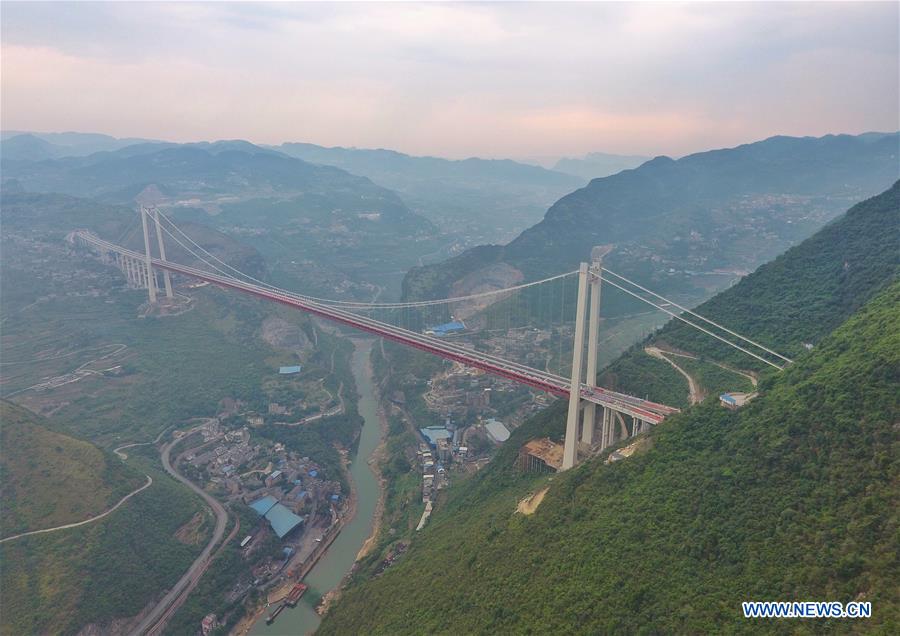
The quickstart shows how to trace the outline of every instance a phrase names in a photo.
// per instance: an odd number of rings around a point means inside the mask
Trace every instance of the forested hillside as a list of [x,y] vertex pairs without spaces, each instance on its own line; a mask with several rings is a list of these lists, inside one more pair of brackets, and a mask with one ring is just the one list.
[[49,429],[52,423],[8,402],[0,400],[0,418],[2,422],[2,502],[3,536],[80,521],[109,509],[126,494],[145,484],[147,471],[155,482],[107,517],[85,526],[11,540],[0,545],[0,602],[3,608],[0,634],[74,633],[87,624],[108,624],[112,620],[137,614],[147,602],[174,582],[200,550],[199,541],[210,531],[211,522],[201,527],[197,543],[182,543],[173,535],[199,511],[199,501],[145,459],[133,455],[128,463],[90,444]]
[[0,400],[0,445],[4,450],[0,458],[0,489],[3,509],[0,537],[81,521],[106,510],[129,492],[144,484],[144,475],[125,467],[122,462],[89,443],[49,429],[42,425],[32,413],[5,400]]
[[[900,283],[895,283],[866,305],[811,352],[774,378],[759,398],[737,413],[709,401],[670,419],[652,432],[646,453],[609,465],[596,460],[553,478],[518,477],[510,466],[516,442],[562,424],[541,417],[520,429],[489,468],[438,513],[404,560],[377,579],[349,590],[325,620],[319,633],[567,633],[634,632],[693,633],[748,629],[739,604],[745,600],[870,600],[874,613],[863,629],[893,633],[900,624],[895,537],[898,530],[896,477],[898,469],[896,421],[900,418]],[[516,500],[547,484],[551,487],[534,515],[516,514]],[[842,621],[817,621],[815,629],[839,633],[853,628]],[[797,625],[771,622],[765,628],[791,632]]]

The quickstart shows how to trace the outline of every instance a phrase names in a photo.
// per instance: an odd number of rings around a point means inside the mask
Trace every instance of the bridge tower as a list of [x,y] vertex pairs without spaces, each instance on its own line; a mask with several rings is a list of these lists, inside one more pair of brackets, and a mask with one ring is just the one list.
[[145,270],[147,287],[149,294],[149,300],[151,304],[155,304],[157,299],[155,275],[152,268],[150,246],[147,217],[147,210],[142,204],[140,208],[145,252]]
[[[160,256],[160,260],[165,261],[167,260],[165,250],[164,243],[158,209],[155,206],[152,210],[152,214],[155,224],[155,228]],[[170,299],[173,298],[173,293],[170,274],[169,270],[163,270],[163,275],[166,297]]]
[[[579,270],[579,277],[571,383],[562,469],[572,468],[578,461],[579,432],[582,443],[589,445],[594,443],[597,404],[582,399],[580,393],[582,381],[591,387],[595,387],[597,383],[602,261],[604,257],[613,249],[611,245],[594,247],[591,254],[592,264],[581,263]],[[590,293],[587,330],[587,358],[585,366],[585,311],[588,304],[588,293]],[[603,409],[604,432],[608,418],[607,409]]]

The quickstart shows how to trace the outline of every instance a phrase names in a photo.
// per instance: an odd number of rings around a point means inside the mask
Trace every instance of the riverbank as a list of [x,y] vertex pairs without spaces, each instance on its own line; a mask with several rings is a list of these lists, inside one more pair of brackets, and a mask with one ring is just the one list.
[[[340,598],[341,592],[347,583],[354,570],[356,564],[370,552],[376,545],[382,528],[386,499],[386,481],[381,471],[381,466],[386,456],[388,427],[387,417],[382,406],[380,390],[373,384],[373,396],[378,404],[378,417],[381,431],[380,442],[368,459],[367,464],[374,476],[378,484],[379,494],[373,515],[373,525],[371,533],[357,553],[354,563],[354,568],[347,572],[338,586],[327,592],[322,598],[316,608],[317,615],[324,616],[331,604]],[[367,359],[367,372],[370,378],[374,378],[374,370],[372,366],[370,353]]]
[[380,515],[378,502],[382,500],[382,483],[374,472],[372,460],[383,439],[384,424],[381,418],[371,359],[373,340],[353,339],[352,371],[359,396],[358,410],[364,421],[356,451],[349,465],[351,493],[348,497],[348,506],[341,529],[328,537],[334,542],[330,549],[325,548],[303,581],[311,588],[304,600],[291,610],[283,612],[272,625],[265,625],[265,607],[256,611],[253,620],[241,621],[241,632],[237,628],[231,632],[239,636],[247,633],[259,636],[273,636],[277,634],[309,634],[316,630],[321,618],[309,603],[321,594],[321,599],[332,599],[352,568],[361,549],[374,532],[376,518]]
[[356,559],[358,561],[367,556],[376,544],[382,528],[386,500],[387,484],[381,468],[387,456],[387,445],[388,423],[386,415],[380,408],[379,415],[382,433],[382,438],[381,442],[374,452],[369,462],[371,468],[379,484],[380,493],[376,505],[373,531],[358,553]]

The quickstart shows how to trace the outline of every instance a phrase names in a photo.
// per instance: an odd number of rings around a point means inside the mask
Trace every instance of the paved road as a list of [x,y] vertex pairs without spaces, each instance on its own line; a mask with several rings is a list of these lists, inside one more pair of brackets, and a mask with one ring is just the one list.
[[131,498],[150,486],[153,482],[151,477],[147,475],[147,483],[125,496],[115,505],[106,511],[81,522],[72,523],[50,528],[27,532],[0,539],[0,543],[20,538],[27,536],[57,531],[76,527],[95,522],[109,515]]
[[130,636],[143,636],[154,633],[162,628],[168,619],[186,599],[212,561],[210,555],[223,536],[228,517],[225,508],[215,499],[188,479],[179,474],[172,466],[170,460],[171,449],[180,440],[176,440],[163,446],[161,450],[161,457],[164,468],[168,473],[202,497],[213,510],[216,516],[216,525],[209,543],[181,578],[157,604],[132,632]]

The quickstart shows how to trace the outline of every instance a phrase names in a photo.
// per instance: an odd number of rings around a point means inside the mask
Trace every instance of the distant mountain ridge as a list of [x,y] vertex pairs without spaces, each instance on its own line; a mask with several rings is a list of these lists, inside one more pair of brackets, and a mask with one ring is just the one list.
[[888,188],[900,175],[900,133],[856,135],[831,135],[819,138],[777,137],[733,148],[694,154],[678,160],[660,156],[634,169],[591,181],[588,185],[561,198],[546,213],[544,219],[504,246],[485,246],[445,262],[411,271],[405,282],[405,293],[412,298],[441,296],[461,277],[500,261],[521,270],[528,279],[565,271],[588,257],[594,245],[612,243],[617,247],[607,262],[662,292],[678,293],[694,302],[710,295],[706,290],[719,288],[806,237],[855,202]]
[[600,178],[614,174],[627,169],[635,168],[650,159],[650,157],[635,155],[619,155],[600,152],[591,152],[580,158],[566,157],[557,161],[553,168],[557,171],[575,175],[591,180],[595,178]]
[[106,134],[71,132],[49,133],[7,130],[0,132],[0,155],[7,159],[30,161],[71,156],[84,156],[98,152],[115,150],[136,144],[151,142],[152,140],[137,138],[117,138]]
[[98,152],[87,156],[27,162],[3,160],[4,176],[17,179],[27,190],[53,191],[82,196],[99,196],[116,200],[118,192],[140,184],[159,183],[178,193],[195,195],[232,193],[244,189],[284,191],[305,190],[314,187],[358,187],[387,196],[388,191],[373,185],[369,180],[332,167],[317,166],[240,140],[182,144],[151,142],[132,145],[115,150]]
[[414,156],[387,149],[372,149],[325,147],[307,143],[287,143],[270,148],[315,164],[335,166],[370,178],[376,183],[400,193],[410,206],[446,231],[455,231],[466,235],[469,241],[479,238],[490,241],[511,236],[536,221],[551,202],[585,183],[583,178],[505,159],[499,160],[474,158],[455,160],[433,157]]
[[384,176],[392,175],[402,171],[406,177],[432,178],[449,174],[460,177],[486,179],[530,179],[550,183],[570,185],[573,181],[571,175],[562,174],[534,165],[521,163],[510,159],[484,159],[476,157],[456,160],[430,156],[415,156],[388,149],[370,149],[351,147],[326,147],[308,143],[289,142],[276,146],[268,146],[273,149],[315,163],[340,166],[358,174],[375,171]]
[[318,295],[371,297],[379,288],[398,287],[404,272],[428,254],[443,252],[449,240],[437,233],[431,221],[411,210],[395,192],[337,167],[313,164],[240,139],[186,144],[151,142],[79,157],[30,161],[2,160],[3,175],[10,187],[28,192],[59,193],[111,203],[156,205],[180,220],[211,226],[258,250],[267,260],[270,273],[284,285]]

